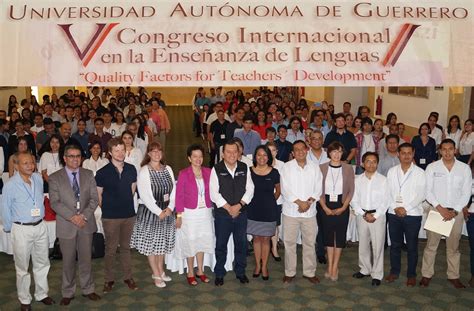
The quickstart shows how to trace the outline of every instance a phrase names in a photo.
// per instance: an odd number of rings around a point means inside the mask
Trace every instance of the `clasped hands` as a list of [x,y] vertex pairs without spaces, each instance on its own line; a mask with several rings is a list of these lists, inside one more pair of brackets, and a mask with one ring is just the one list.
[[159,215],[159,219],[162,220],[167,217],[172,215],[172,213],[171,209],[167,208],[165,208]]
[[72,223],[81,229],[85,226],[87,222],[85,216],[82,214],[77,214],[73,216],[72,216],[70,220]]
[[234,204],[236,205],[231,205],[227,203],[228,204],[225,204],[223,208],[226,209],[232,218],[235,218],[239,216],[242,206],[240,203]]
[[373,215],[372,213],[366,213],[363,215],[363,219],[367,222],[369,223],[373,223],[377,220],[376,219]]
[[436,209],[441,215],[443,217],[443,221],[449,221],[457,216],[457,212],[454,210],[450,210],[452,209],[445,208],[440,205],[439,204],[436,208]]
[[304,201],[298,199],[293,203],[296,203],[298,206],[298,212],[303,213],[307,211],[310,207],[312,203],[313,204],[315,200],[315,199],[311,197]]
[[329,216],[338,216],[342,214],[345,210],[346,209],[342,207],[340,208],[334,209],[332,210],[326,207],[323,207],[324,212]]

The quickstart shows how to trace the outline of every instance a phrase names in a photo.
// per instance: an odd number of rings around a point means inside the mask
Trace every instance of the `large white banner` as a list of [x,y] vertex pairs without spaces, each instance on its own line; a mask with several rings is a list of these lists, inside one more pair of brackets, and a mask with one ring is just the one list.
[[351,86],[408,85],[424,86],[447,85],[467,86],[474,85],[473,0],[428,1],[402,0],[381,1],[279,0],[199,1],[119,1],[84,1],[2,0],[0,10],[0,85],[53,85],[57,86],[84,85],[222,86],[241,85]]

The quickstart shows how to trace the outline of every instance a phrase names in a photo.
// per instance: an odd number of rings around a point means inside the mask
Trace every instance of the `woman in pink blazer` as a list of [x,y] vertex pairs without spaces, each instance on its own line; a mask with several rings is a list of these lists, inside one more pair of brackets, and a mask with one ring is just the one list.
[[[187,278],[188,283],[193,286],[197,285],[196,277],[205,283],[209,283],[209,279],[204,273],[203,267],[204,253],[214,253],[215,245],[215,238],[212,211],[212,206],[210,198],[209,185],[211,169],[202,166],[204,155],[204,148],[198,144],[194,144],[188,147],[187,153],[188,159],[191,164],[190,166],[180,171],[176,186],[175,203],[175,211],[177,215],[176,228],[177,226],[175,254],[177,257],[182,259],[186,258],[188,267]],[[195,276],[194,272],[194,260],[195,256],[197,260],[197,272]]]

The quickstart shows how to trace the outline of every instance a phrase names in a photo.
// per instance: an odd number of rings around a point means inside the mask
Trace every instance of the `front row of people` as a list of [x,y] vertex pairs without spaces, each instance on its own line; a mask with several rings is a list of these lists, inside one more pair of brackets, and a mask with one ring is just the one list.
[[[256,263],[253,277],[270,278],[267,264],[278,221],[282,218],[283,239],[285,246],[285,283],[292,283],[297,273],[296,245],[300,231],[303,248],[303,277],[315,284],[320,282],[316,272],[315,238],[319,230],[327,251],[328,265],[324,277],[337,282],[342,250],[345,246],[350,207],[355,212],[359,235],[359,272],[353,274],[355,278],[371,277],[373,285],[379,286],[384,275],[383,254],[387,222],[390,239],[390,272],[385,281],[392,282],[399,278],[401,271],[401,248],[405,241],[407,248],[407,286],[416,286],[416,269],[418,261],[418,234],[421,226],[424,200],[446,220],[455,219],[453,230],[447,240],[448,280],[457,288],[465,287],[459,279],[459,243],[464,216],[472,218],[472,209],[466,209],[471,193],[472,173],[468,166],[456,160],[454,142],[448,138],[440,144],[441,160],[429,165],[425,172],[413,164],[414,147],[406,142],[398,147],[400,164],[391,168],[386,177],[376,172],[379,161],[377,153],[368,152],[361,158],[365,171],[355,178],[352,167],[340,160],[345,148],[337,141],[327,146],[328,162],[319,166],[308,159],[308,147],[304,141],[294,141],[292,161],[274,168],[275,145],[259,146],[254,154],[252,167],[244,163],[250,160],[244,157],[238,139],[231,140],[223,146],[223,160],[211,170],[202,166],[204,151],[200,145],[189,146],[187,154],[190,166],[180,172],[176,185],[171,168],[165,164],[163,151],[159,143],[150,143],[138,175],[134,166],[124,162],[126,155],[125,145],[120,139],[111,139],[107,145],[111,161],[98,171],[95,178],[90,170],[80,168],[81,150],[73,145],[67,146],[64,153],[65,167],[49,177],[49,194],[52,208],[57,212],[56,230],[63,256],[62,297],[60,305],[68,305],[75,297],[76,253],[82,295],[92,300],[100,299],[95,290],[91,266],[91,247],[93,234],[97,229],[94,213],[98,205],[102,211],[102,221],[106,240],[104,293],[110,292],[115,285],[114,262],[118,245],[125,284],[132,290],[138,289],[131,272],[130,246],[147,257],[152,273],[151,277],[156,287],[164,287],[171,279],[164,271],[164,256],[173,252],[178,258],[187,259],[187,280],[190,285],[198,285],[198,280],[207,283],[211,280],[204,273],[204,253],[216,253],[214,285],[223,286],[226,272],[227,244],[232,233],[234,244],[234,269],[237,279],[242,283],[250,282],[246,275],[247,234],[252,234]],[[5,231],[11,231],[17,279],[18,296],[23,310],[31,309],[29,261],[32,257],[35,283],[35,299],[49,305],[55,302],[48,295],[47,275],[49,270],[48,249],[49,244],[45,225],[42,221],[44,215],[42,178],[35,172],[35,162],[29,153],[20,151],[15,158],[16,173],[4,187],[2,216]],[[421,286],[428,286],[433,275],[436,252],[441,236],[427,231],[428,240],[423,255]],[[135,216],[134,195],[137,189],[139,194],[138,212]]]

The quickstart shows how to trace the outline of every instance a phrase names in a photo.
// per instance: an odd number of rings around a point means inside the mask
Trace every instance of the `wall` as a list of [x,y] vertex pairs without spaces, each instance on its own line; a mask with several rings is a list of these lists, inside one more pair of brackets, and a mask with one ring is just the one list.
[[303,98],[304,98],[309,102],[307,103],[320,102],[327,99],[327,97],[325,93],[325,87],[305,87],[304,91],[304,95]]
[[334,101],[333,101],[336,112],[343,112],[343,103],[347,101],[351,103],[352,107],[351,111],[354,115],[357,114],[358,108],[363,105],[367,105],[367,88],[363,87],[335,87],[334,90]]
[[11,95],[15,95],[17,99],[18,103],[20,103],[22,99],[26,98],[26,96],[30,94],[30,88],[22,87],[17,87],[12,89],[0,90],[0,109],[7,111],[8,100],[10,96]]
[[446,126],[448,118],[448,108],[450,92],[448,87],[446,87],[442,90],[435,90],[433,86],[429,88],[429,98],[419,98],[389,94],[388,93],[388,89],[386,86],[383,94],[380,87],[375,87],[375,98],[381,95],[383,99],[383,106],[381,118],[385,120],[387,113],[394,112],[397,116],[399,121],[404,123],[409,126],[416,128],[423,122],[426,122],[430,112],[436,110],[439,114],[439,124]]

